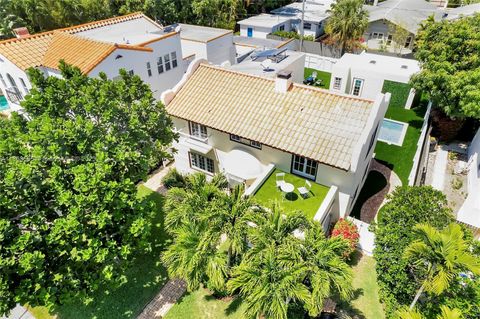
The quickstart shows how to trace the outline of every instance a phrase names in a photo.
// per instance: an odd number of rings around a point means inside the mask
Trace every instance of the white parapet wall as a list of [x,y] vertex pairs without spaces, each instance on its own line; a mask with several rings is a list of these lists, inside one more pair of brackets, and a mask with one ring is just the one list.
[[322,71],[332,73],[333,66],[337,63],[338,59],[318,55],[309,53],[306,53],[305,58],[305,67],[307,68],[311,68]]
[[257,177],[257,179],[245,190],[244,195],[245,196],[250,196],[254,195],[257,191],[269,177],[275,168],[275,165],[271,163],[267,167],[261,176]]
[[354,218],[350,217],[346,218],[354,223],[357,227],[359,234],[359,242],[357,246],[357,248],[361,250],[364,253],[369,256],[373,256],[373,251],[375,247],[375,237],[374,233],[368,230],[368,229],[370,225],[364,222]]
[[[428,122],[432,106],[432,102],[430,101],[427,106],[427,110],[424,117],[423,125],[421,130],[421,134],[417,143],[417,149],[415,155],[413,159],[413,165],[408,180],[408,185],[411,186],[415,185],[415,181],[417,174],[418,169],[421,162],[422,151],[423,151],[426,140],[428,137]],[[428,144],[426,147],[428,148]]]
[[328,231],[328,228],[332,217],[330,213],[332,209],[338,191],[338,187],[336,186],[331,186],[327,194],[321,204],[314,217],[314,221],[320,222],[325,232]]

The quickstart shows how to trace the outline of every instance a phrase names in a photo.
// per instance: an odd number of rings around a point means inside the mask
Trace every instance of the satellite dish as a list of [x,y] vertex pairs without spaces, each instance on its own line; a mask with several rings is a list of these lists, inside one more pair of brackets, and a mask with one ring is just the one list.
[[273,71],[272,67],[271,69],[272,61],[269,59],[264,60],[260,65],[262,66],[264,72],[269,72]]

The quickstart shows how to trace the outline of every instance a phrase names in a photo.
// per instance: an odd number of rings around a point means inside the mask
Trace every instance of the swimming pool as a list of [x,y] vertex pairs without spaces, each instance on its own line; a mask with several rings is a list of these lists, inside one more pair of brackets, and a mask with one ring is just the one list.
[[408,127],[407,123],[397,121],[389,119],[384,119],[380,128],[380,131],[378,136],[378,140],[386,143],[395,145],[402,146],[405,135]]
[[8,103],[5,97],[6,96],[0,96],[0,111],[1,111],[5,110],[9,108]]

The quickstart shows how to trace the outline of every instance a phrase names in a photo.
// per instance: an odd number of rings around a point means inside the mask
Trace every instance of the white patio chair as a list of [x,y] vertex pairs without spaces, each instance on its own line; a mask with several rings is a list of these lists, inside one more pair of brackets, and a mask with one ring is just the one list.
[[318,75],[316,71],[313,71],[312,74],[313,75],[311,75],[315,82],[315,80],[316,80]]
[[285,182],[284,177],[285,179],[285,173],[277,173],[276,176],[276,187],[279,188],[280,188],[281,185]]
[[305,185],[301,187],[297,188],[298,191],[303,198],[307,198],[310,193],[311,187],[311,183],[309,181],[305,180]]

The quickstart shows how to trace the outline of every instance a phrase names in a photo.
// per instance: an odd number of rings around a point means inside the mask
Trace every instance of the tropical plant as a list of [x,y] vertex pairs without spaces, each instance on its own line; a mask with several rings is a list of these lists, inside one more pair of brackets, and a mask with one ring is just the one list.
[[388,198],[388,202],[384,205],[379,214],[374,228],[375,240],[374,256],[376,260],[376,268],[380,291],[380,297],[386,307],[386,316],[391,316],[400,305],[409,305],[417,288],[415,281],[409,269],[407,260],[400,258],[403,254],[404,249],[414,240],[413,233],[414,226],[419,223],[428,223],[435,227],[442,228],[449,224],[454,218],[447,204],[445,196],[440,192],[430,187],[423,186],[421,187],[398,187]]
[[340,0],[331,5],[330,15],[325,28],[326,35],[329,35],[332,40],[336,42],[341,49],[341,55],[347,50],[352,50],[358,47],[361,39],[368,26],[368,12],[364,9],[362,0]]
[[349,243],[349,249],[344,252],[344,257],[349,259],[357,247],[360,237],[358,231],[357,226],[350,221],[342,218],[340,218],[335,225],[331,235],[333,237],[341,237]]
[[[435,319],[462,319],[463,317],[461,312],[458,308],[451,309],[445,306],[441,306],[441,313],[435,317],[437,318]],[[397,310],[397,315],[399,319],[426,319],[429,317],[424,317],[417,309],[413,309],[405,308],[398,311]]]
[[162,178],[162,183],[167,189],[175,187],[180,188],[185,187],[186,185],[185,177],[175,168],[169,170],[167,174]]
[[9,120],[0,119],[0,269],[0,313],[6,312],[19,302],[23,304],[52,306],[78,296],[86,298],[103,282],[117,283],[124,280],[123,271],[131,262],[135,252],[147,251],[153,206],[144,199],[137,198],[136,182],[146,177],[153,163],[168,155],[165,150],[175,137],[170,119],[161,103],[155,100],[149,87],[136,76],[128,75],[123,69],[117,81],[108,80],[104,73],[93,79],[82,74],[80,70],[61,63],[62,77],[45,77],[40,70],[30,70],[29,74],[33,87],[22,104],[28,115],[28,120],[15,112]]
[[452,223],[440,231],[427,224],[418,224],[414,229],[414,235],[415,241],[411,243],[406,247],[404,255],[407,260],[411,263],[413,269],[421,269],[420,274],[424,277],[422,283],[415,296],[410,306],[410,310],[414,307],[423,291],[437,295],[443,293],[458,276],[463,271],[470,271],[476,275],[480,275],[480,260],[470,252],[471,248],[469,244],[464,238],[464,234],[459,224]]

